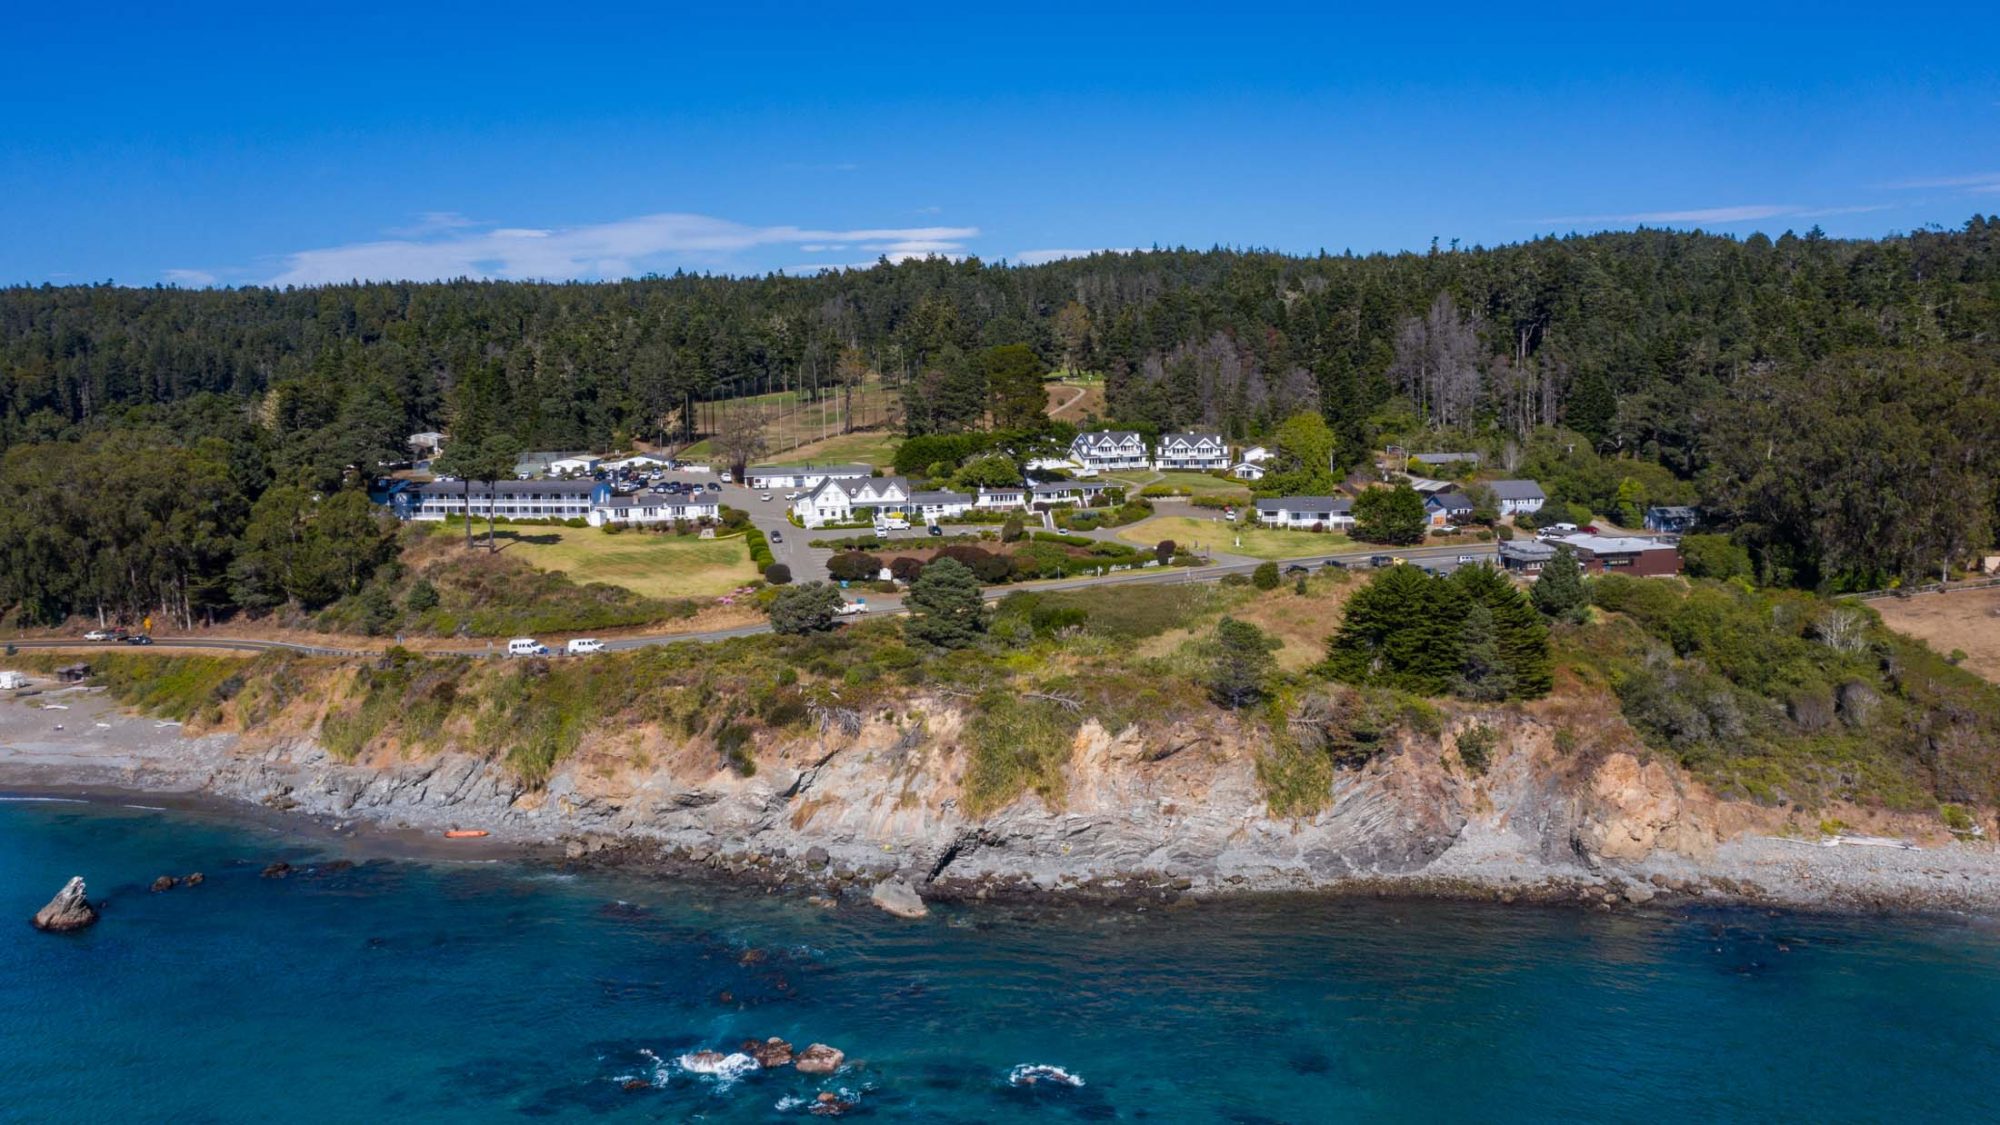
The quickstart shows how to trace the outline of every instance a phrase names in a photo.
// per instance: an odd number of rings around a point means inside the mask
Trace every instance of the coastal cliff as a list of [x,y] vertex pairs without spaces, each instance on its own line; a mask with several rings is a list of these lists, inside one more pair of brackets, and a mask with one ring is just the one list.
[[[967,806],[966,708],[951,696],[912,696],[846,724],[830,718],[802,732],[755,741],[752,772],[719,761],[712,745],[647,729],[587,742],[538,785],[528,785],[502,762],[453,749],[421,756],[390,746],[343,761],[316,736],[275,726],[196,738],[154,721],[119,716],[102,695],[68,694],[71,723],[102,713],[68,752],[23,736],[49,716],[30,700],[0,706],[0,742],[17,749],[0,762],[0,784],[52,783],[205,793],[299,813],[417,829],[482,828],[500,840],[562,846],[571,861],[659,862],[840,893],[898,876],[932,901],[1044,894],[1117,897],[1264,891],[1379,890],[1638,903],[1658,896],[1722,896],[1815,905],[1990,907],[2000,902],[2000,871],[1984,846],[1960,846],[1933,834],[1925,850],[1808,847],[1793,816],[1715,796],[1682,769],[1647,752],[1615,714],[1577,715],[1574,702],[1456,714],[1436,735],[1406,733],[1358,768],[1334,771],[1323,808],[1298,816],[1273,813],[1258,771],[1269,735],[1224,713],[1148,730],[1081,723],[1060,766],[1060,798],[1029,790],[999,808],[973,813]],[[1878,816],[1869,826],[1898,832],[1918,825]],[[1482,748],[1471,756],[1458,743],[1477,729]],[[1598,733],[1580,746],[1567,733],[1581,727]]]

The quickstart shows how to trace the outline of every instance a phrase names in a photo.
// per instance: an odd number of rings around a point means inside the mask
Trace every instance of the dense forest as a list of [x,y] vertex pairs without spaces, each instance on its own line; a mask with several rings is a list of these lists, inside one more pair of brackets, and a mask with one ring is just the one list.
[[[658,277],[618,283],[383,283],[286,290],[58,287],[0,289],[0,485],[11,493],[0,526],[0,604],[31,605],[37,620],[111,599],[119,607],[257,604],[229,595],[228,563],[267,488],[289,488],[265,525],[307,522],[298,497],[354,483],[345,467],[400,457],[407,433],[442,427],[461,439],[501,433],[536,448],[592,447],[691,436],[698,402],[786,388],[812,397],[876,376],[899,390],[912,435],[977,429],[994,416],[995,349],[1025,343],[1045,367],[1104,374],[1108,421],[1152,431],[1209,424],[1236,438],[1262,437],[1300,411],[1319,411],[1335,438],[1335,469],[1359,463],[1383,441],[1475,445],[1512,469],[1551,477],[1559,498],[1587,505],[1634,479],[1658,499],[1698,499],[1712,525],[1735,536],[1770,582],[1828,587],[1913,577],[1992,544],[2000,463],[2000,218],[1975,217],[1960,228],[1868,240],[1636,231],[1391,255],[1299,257],[1235,250],[1111,253],[1029,267],[931,259],[803,278]],[[120,559],[121,574],[72,576],[73,590],[23,589],[24,567],[85,566],[137,530],[162,540],[155,557]],[[85,472],[104,475],[54,514],[24,503]],[[185,497],[160,487],[159,473],[189,484]],[[117,518],[84,508],[124,503]]]

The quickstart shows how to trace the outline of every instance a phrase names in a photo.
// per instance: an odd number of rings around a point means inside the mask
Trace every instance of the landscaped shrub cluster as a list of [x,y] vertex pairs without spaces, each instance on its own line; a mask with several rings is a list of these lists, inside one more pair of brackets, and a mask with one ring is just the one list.
[[758,570],[762,571],[775,564],[775,557],[770,549],[767,536],[759,529],[750,526],[744,533],[752,563]]

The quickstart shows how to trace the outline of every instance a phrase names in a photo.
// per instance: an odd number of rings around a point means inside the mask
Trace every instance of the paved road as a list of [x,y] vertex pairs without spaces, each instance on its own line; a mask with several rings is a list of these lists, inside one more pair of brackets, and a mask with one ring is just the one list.
[[[1148,568],[1105,575],[1023,583],[989,589],[985,596],[990,603],[1022,590],[1055,591],[1115,585],[1217,582],[1230,574],[1250,574],[1262,560],[1219,557],[1213,565],[1196,568]],[[1471,555],[1484,562],[1493,558],[1496,550],[1490,543],[1459,546],[1360,550],[1317,555],[1279,563],[1283,567],[1298,565],[1316,570],[1323,561],[1336,560],[1348,566],[1363,567],[1372,556],[1393,553],[1413,563],[1447,571],[1458,565],[1461,556]],[[156,648],[246,652],[287,651],[311,655],[368,655],[366,651],[271,640],[162,636],[154,638]],[[708,643],[769,632],[769,625],[762,622],[726,629],[684,633],[631,636],[605,640],[607,650],[630,650],[677,643]],[[97,648],[120,651],[145,651],[131,646],[80,641],[35,639],[7,642],[20,649]],[[459,647],[425,650],[437,654],[486,657],[504,655],[505,641],[495,640]],[[902,596],[869,593],[864,595],[874,616],[902,613]]]

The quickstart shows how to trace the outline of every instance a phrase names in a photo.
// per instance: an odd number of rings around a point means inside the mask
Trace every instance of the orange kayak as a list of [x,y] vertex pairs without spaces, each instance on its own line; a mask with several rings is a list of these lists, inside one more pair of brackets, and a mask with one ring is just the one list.
[[453,839],[486,837],[490,834],[484,830],[466,830],[455,829],[445,831],[443,835],[447,838]]

